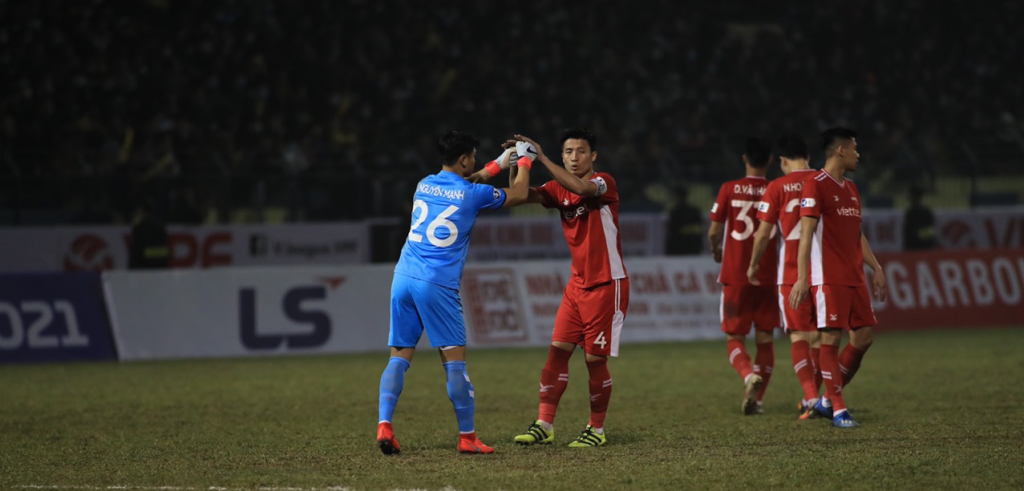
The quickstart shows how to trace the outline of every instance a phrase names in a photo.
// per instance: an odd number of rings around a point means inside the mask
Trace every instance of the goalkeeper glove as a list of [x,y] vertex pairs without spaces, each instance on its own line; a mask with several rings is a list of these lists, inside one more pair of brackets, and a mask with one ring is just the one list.
[[517,161],[518,166],[530,168],[532,164],[538,157],[538,153],[534,146],[524,141],[518,141],[516,144],[516,152],[520,157]]
[[485,171],[492,177],[501,172],[500,171],[509,167],[509,159],[514,149],[510,148],[506,148],[502,154],[484,166]]

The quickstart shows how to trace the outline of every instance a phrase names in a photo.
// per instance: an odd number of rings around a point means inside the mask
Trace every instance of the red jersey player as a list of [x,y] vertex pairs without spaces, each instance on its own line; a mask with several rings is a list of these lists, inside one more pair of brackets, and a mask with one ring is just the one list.
[[[843,386],[851,381],[872,341],[872,327],[877,323],[865,281],[863,266],[865,262],[874,271],[873,284],[875,296],[884,302],[887,292],[884,274],[861,230],[861,211],[859,191],[853,181],[845,178],[845,173],[856,171],[859,157],[855,132],[845,128],[832,128],[822,133],[821,142],[827,158],[823,170],[804,182],[801,198],[801,232],[798,260],[798,277],[791,290],[789,301],[794,310],[799,308],[810,292],[821,337],[820,365],[827,394],[813,406],[819,415],[831,417],[834,427],[853,428],[859,426],[851,417],[842,395]],[[841,356],[838,350],[843,330],[849,331],[850,339]]]
[[774,180],[769,184],[762,200],[758,206],[757,218],[761,221],[754,238],[754,245],[746,275],[752,284],[760,284],[759,277],[761,259],[776,228],[781,236],[781,246],[778,253],[779,260],[777,280],[779,305],[783,327],[789,334],[791,341],[791,356],[795,372],[804,391],[804,397],[800,404],[800,419],[809,419],[813,413],[812,407],[817,401],[821,378],[817,369],[818,351],[820,337],[813,319],[813,311],[808,303],[802,304],[799,310],[790,309],[786,300],[797,277],[796,265],[800,234],[800,202],[802,191],[802,182],[816,174],[815,170],[810,168],[808,146],[798,134],[786,134],[776,141],[774,154],[780,157],[780,165],[785,176]]
[[551,443],[554,439],[553,423],[560,398],[568,384],[568,362],[577,345],[584,347],[588,369],[591,411],[589,423],[579,437],[570,443],[569,447],[591,447],[605,445],[604,422],[612,389],[612,380],[607,365],[609,356],[618,357],[620,335],[629,300],[629,283],[623,262],[618,217],[619,194],[615,180],[607,173],[594,171],[593,164],[598,157],[596,136],[585,129],[569,129],[561,135],[563,167],[553,163],[533,140],[521,135],[515,137],[535,147],[540,160],[555,179],[535,188],[531,188],[528,201],[559,210],[565,236],[572,255],[571,275],[557,313],[546,365],[541,372],[539,414],[526,433],[515,437],[514,442],[526,445]]
[[[775,288],[769,286],[776,266],[776,256],[770,255],[761,258],[760,286],[751,284],[746,274],[753,247],[753,236],[759,224],[756,216],[757,206],[763,196],[768,183],[765,176],[770,157],[770,142],[761,138],[749,138],[743,158],[746,169],[746,177],[723,184],[710,214],[711,224],[708,235],[715,261],[722,263],[719,280],[722,285],[720,312],[722,329],[726,334],[729,361],[743,379],[745,388],[742,410],[745,415],[761,413],[761,404],[774,364],[773,330],[779,326],[779,312],[775,296]],[[753,366],[746,351],[745,338],[754,325],[757,354]]]

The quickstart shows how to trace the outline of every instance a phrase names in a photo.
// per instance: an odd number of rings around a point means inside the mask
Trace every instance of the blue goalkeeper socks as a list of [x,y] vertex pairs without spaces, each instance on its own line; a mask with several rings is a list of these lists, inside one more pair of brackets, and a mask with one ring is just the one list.
[[467,372],[465,361],[451,361],[444,364],[447,376],[447,388],[449,396],[454,408],[458,423],[460,433],[470,433],[474,431],[474,389]]
[[400,357],[391,357],[386,368],[381,376],[379,402],[379,421],[386,421],[391,422],[398,399],[403,389],[405,373],[410,366],[410,362]]

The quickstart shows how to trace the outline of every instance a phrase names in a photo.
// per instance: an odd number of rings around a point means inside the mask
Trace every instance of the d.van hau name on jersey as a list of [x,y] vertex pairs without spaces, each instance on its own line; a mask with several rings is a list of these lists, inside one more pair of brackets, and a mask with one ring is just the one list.
[[506,198],[504,191],[489,185],[471,183],[454,173],[445,170],[421,180],[414,195],[411,227],[394,273],[432,282],[448,288],[459,289],[464,264],[467,256],[471,231],[480,210],[501,208]]

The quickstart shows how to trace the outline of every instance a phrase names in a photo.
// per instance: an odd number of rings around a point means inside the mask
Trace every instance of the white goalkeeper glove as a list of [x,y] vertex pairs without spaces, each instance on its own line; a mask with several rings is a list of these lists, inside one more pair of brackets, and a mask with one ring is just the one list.
[[495,159],[487,163],[484,167],[485,170],[491,178],[510,166],[510,158],[514,150],[510,147],[505,149],[504,152]]
[[529,163],[532,164],[538,157],[538,153],[534,146],[527,142],[521,141],[516,141],[516,151],[519,156],[521,161],[523,157],[529,159]]

